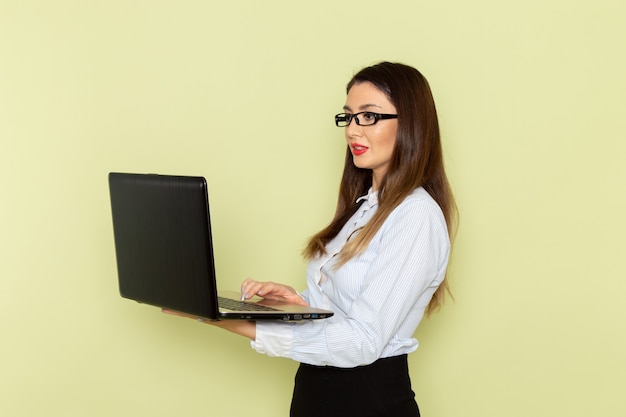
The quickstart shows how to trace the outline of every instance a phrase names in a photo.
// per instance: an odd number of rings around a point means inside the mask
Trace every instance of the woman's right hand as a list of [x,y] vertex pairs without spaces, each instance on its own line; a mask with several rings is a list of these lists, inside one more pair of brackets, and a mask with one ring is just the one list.
[[287,303],[308,306],[305,300],[298,294],[296,290],[289,286],[269,281],[267,282],[259,282],[249,278],[243,281],[241,288],[242,300],[249,299],[256,295],[263,298],[268,299],[275,300]]

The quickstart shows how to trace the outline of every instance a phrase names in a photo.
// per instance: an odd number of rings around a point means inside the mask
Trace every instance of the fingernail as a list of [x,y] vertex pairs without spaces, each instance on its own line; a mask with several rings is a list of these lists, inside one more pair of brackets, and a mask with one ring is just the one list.
[[248,296],[248,294],[243,294],[241,298],[241,301],[244,301]]

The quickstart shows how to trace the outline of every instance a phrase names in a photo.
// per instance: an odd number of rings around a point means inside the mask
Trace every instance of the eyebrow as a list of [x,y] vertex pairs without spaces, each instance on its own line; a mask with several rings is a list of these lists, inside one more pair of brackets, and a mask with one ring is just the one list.
[[[379,105],[375,104],[364,104],[360,106],[359,107],[358,109],[362,111],[366,110],[371,107],[375,107],[381,109],[383,108]],[[349,106],[345,105],[343,106],[343,110],[348,111],[352,111],[352,110]]]

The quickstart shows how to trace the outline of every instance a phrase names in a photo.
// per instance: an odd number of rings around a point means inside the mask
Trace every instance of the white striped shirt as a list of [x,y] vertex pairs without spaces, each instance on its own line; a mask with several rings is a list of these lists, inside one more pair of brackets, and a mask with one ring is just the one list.
[[377,193],[371,191],[359,200],[363,202],[357,211],[333,240],[327,244],[327,254],[310,261],[307,270],[308,289],[303,292],[303,296],[311,306],[332,310],[336,314],[328,319],[294,323],[272,322],[256,322],[256,339],[251,346],[259,352],[272,356],[286,357],[303,363],[341,367],[353,367],[371,363],[378,359],[409,353],[417,349],[418,343],[413,335],[433,294],[444,278],[449,256],[450,244],[445,219],[438,205],[423,188],[418,188],[391,213],[364,252],[339,268],[334,267],[338,254],[350,237],[368,222],[378,207]]

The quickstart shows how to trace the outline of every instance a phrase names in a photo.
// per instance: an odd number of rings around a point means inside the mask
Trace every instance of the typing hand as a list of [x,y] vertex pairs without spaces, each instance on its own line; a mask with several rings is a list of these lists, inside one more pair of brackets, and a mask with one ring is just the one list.
[[246,300],[251,298],[256,295],[266,299],[274,300],[299,305],[308,306],[304,299],[298,294],[296,290],[289,286],[269,281],[267,282],[260,282],[247,278],[242,284],[241,288],[242,300]]

